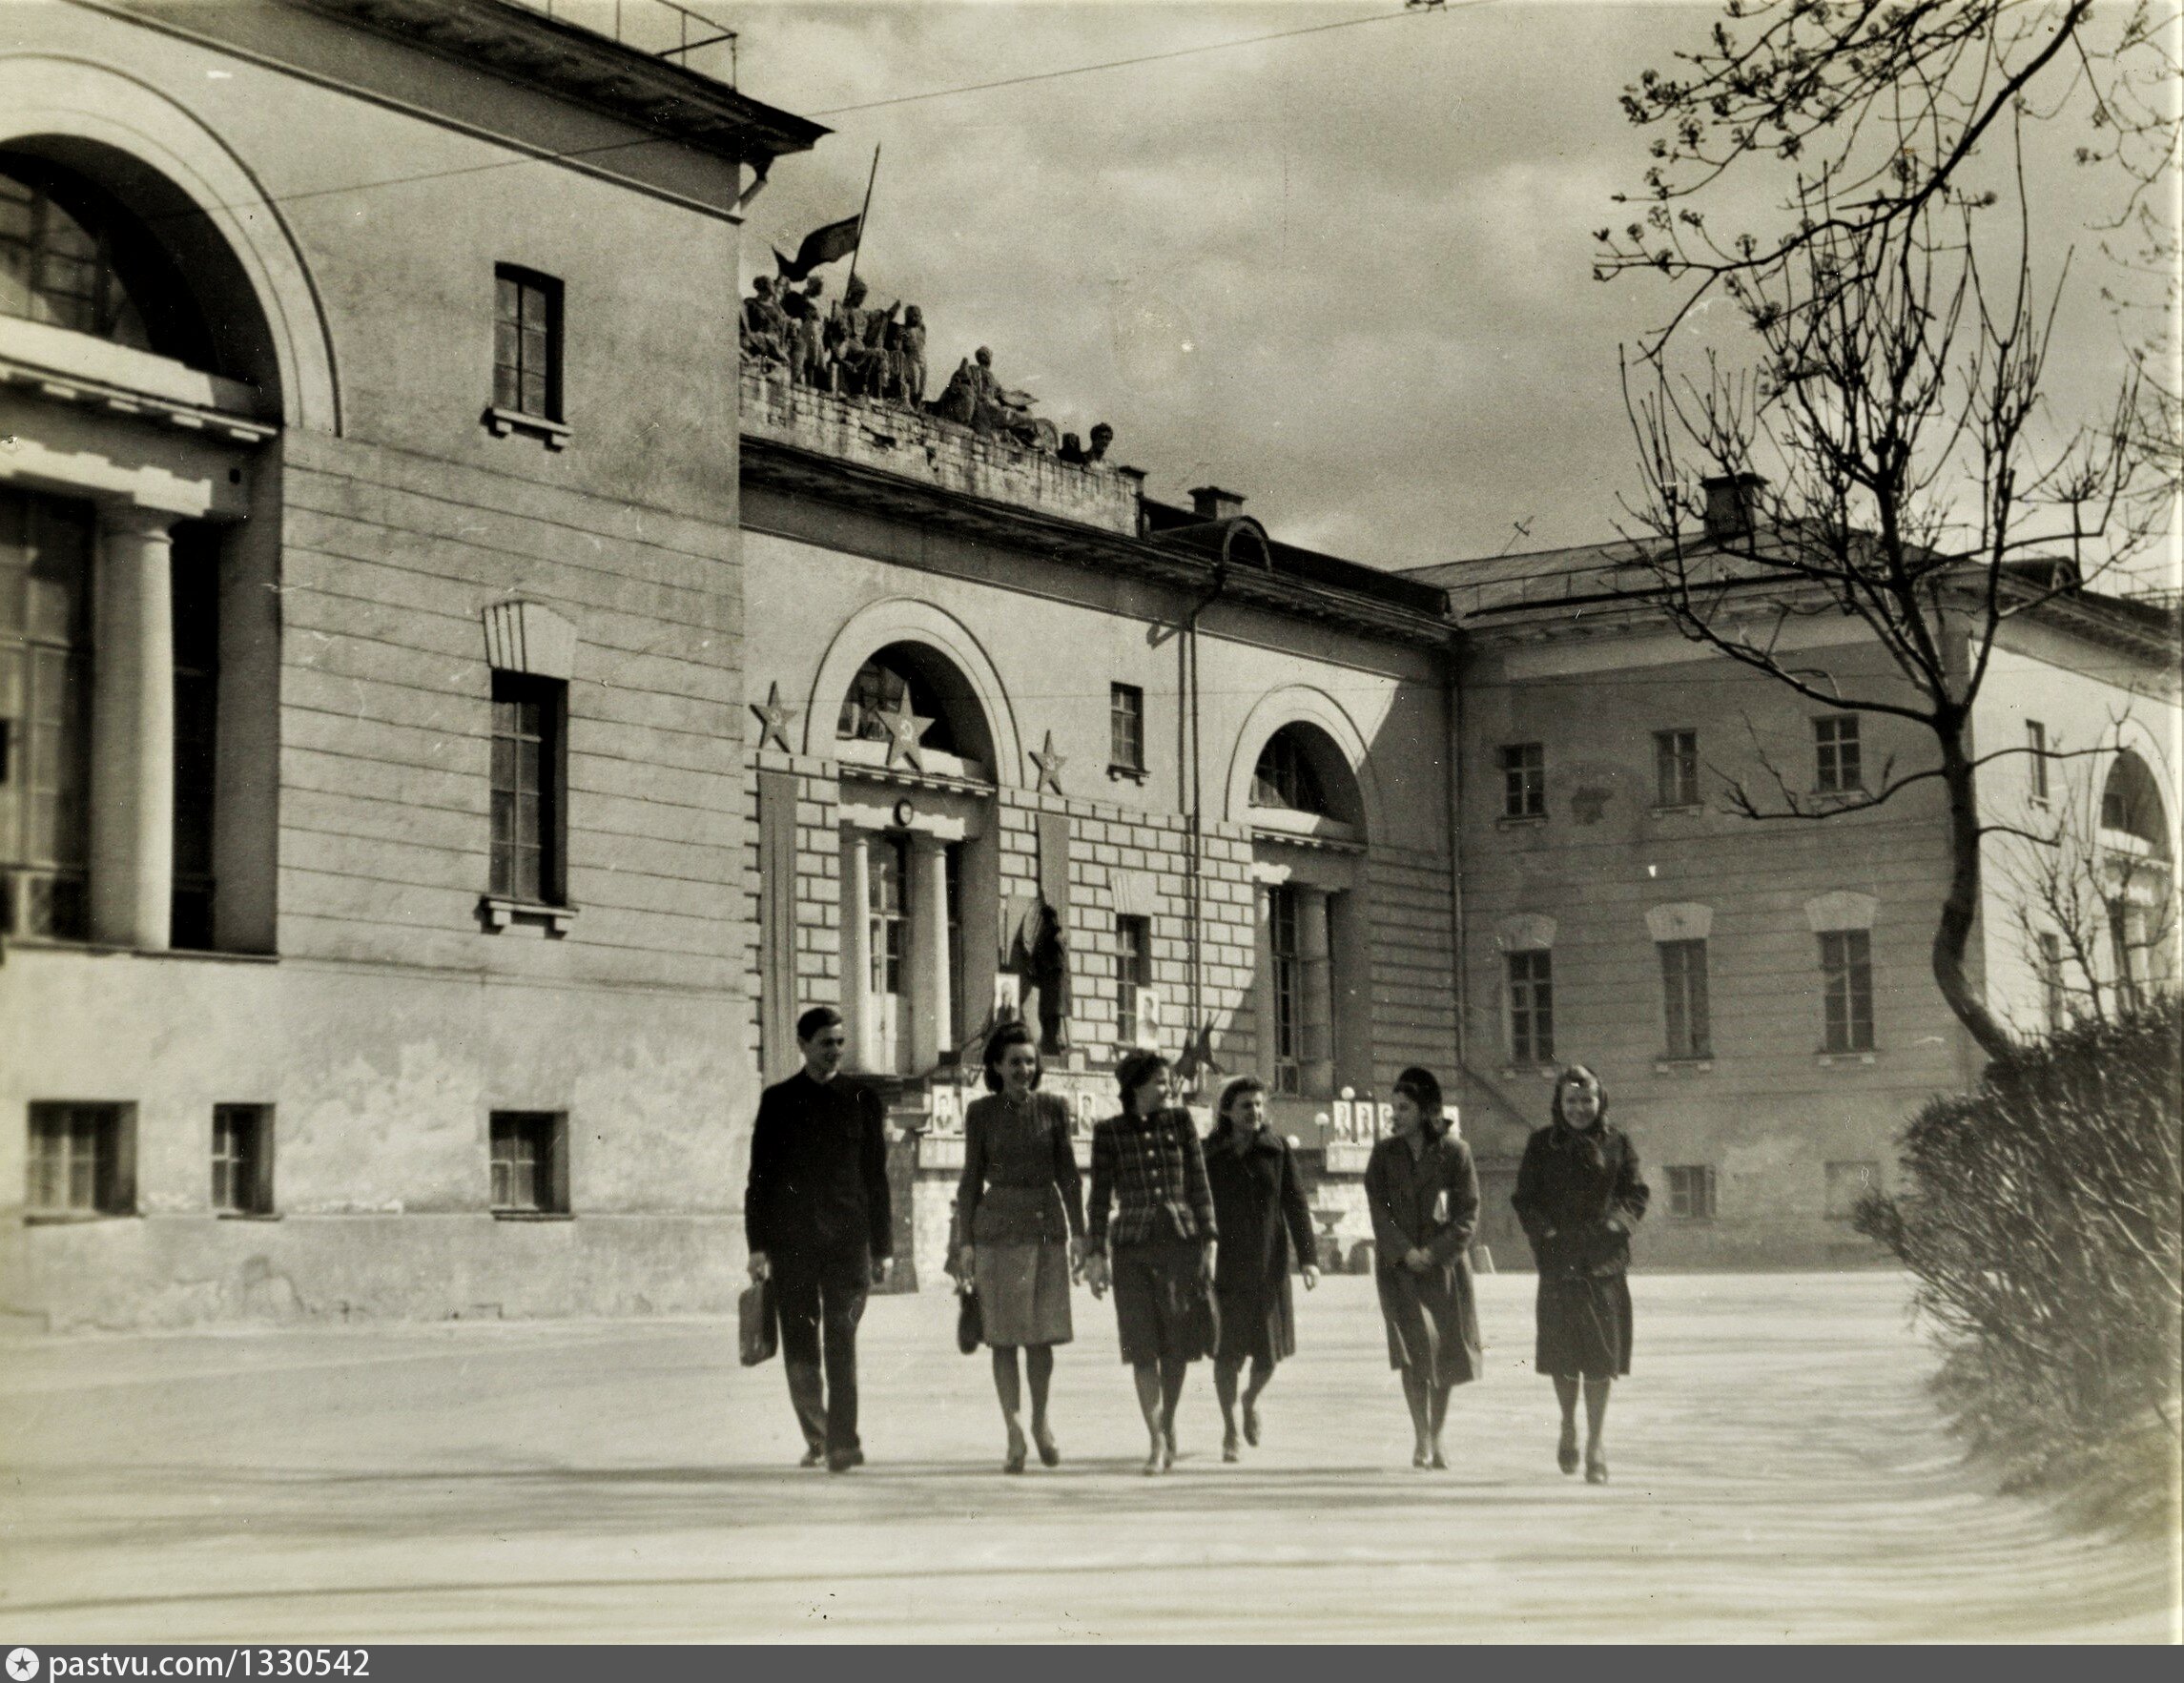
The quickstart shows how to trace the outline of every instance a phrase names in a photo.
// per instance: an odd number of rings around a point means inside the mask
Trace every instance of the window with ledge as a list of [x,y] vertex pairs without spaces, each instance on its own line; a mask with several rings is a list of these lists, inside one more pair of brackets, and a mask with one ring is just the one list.
[[568,1213],[568,1189],[566,1114],[558,1112],[497,1111],[490,1116],[490,1203],[495,1215],[522,1217]]
[[556,422],[564,421],[562,382],[563,339],[562,284],[552,277],[507,264],[496,266],[494,408],[509,416]]
[[1128,1048],[1154,1043],[1149,1031],[1153,1026],[1140,1017],[1152,984],[1152,946],[1150,918],[1140,915],[1120,915],[1115,919],[1117,958],[1117,1007],[1116,1029],[1118,1046]]
[[1665,809],[1697,807],[1700,803],[1699,764],[1696,730],[1681,729],[1654,733],[1657,784],[1656,806]]
[[1859,1204],[1864,1199],[1880,1191],[1880,1164],[1872,1160],[1828,1161],[1825,1165],[1825,1217],[1834,1221],[1848,1221],[1855,1216]]
[[1498,751],[1498,761],[1504,780],[1504,816],[1511,818],[1539,817],[1545,815],[1543,745],[1535,744],[1504,745]]
[[1716,1213],[1716,1172],[1713,1165],[1669,1165],[1665,1167],[1668,1195],[1668,1217],[1677,1221],[1704,1221],[1714,1220]]
[[1110,723],[1111,727],[1110,771],[1127,775],[1141,774],[1145,770],[1144,743],[1144,694],[1140,687],[1116,683],[1111,685]]
[[1863,790],[1860,729],[1861,720],[1854,714],[1826,715],[1813,721],[1816,755],[1814,791],[1822,793],[1853,793]]
[[19,935],[79,940],[88,934],[91,613],[94,517],[91,505],[0,488],[0,727],[7,733],[0,780],[0,932]]
[[214,1210],[219,1215],[257,1216],[273,1214],[273,1106],[260,1104],[218,1104],[214,1109],[211,1200]]
[[1701,938],[1657,942],[1662,978],[1667,1057],[1673,1060],[1695,1060],[1711,1058],[1707,942]]
[[494,671],[492,685],[490,895],[520,904],[557,906],[566,904],[566,681],[506,671]]
[[1515,1066],[1539,1066],[1552,1062],[1554,1054],[1552,952],[1547,950],[1515,951],[1505,954],[1511,1057]]
[[2031,799],[2044,804],[2050,799],[2050,771],[2047,734],[2043,722],[2028,720],[2026,724],[2027,749],[2029,757],[2029,784]]
[[134,1105],[108,1103],[33,1102],[29,1107],[29,1151],[27,1164],[27,1214],[32,1217],[64,1218],[134,1213]]
[[1864,1053],[1875,1049],[1874,1016],[1869,932],[1862,929],[1821,933],[1819,938],[1824,1011],[1823,1051],[1830,1054]]

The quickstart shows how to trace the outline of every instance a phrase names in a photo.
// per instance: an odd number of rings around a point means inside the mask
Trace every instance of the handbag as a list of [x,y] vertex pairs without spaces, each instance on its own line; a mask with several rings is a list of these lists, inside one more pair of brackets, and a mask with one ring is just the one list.
[[773,1357],[778,1350],[778,1317],[772,1284],[770,1281],[753,1283],[743,1290],[738,1301],[740,1360],[743,1366],[755,1366]]
[[957,1329],[957,1343],[961,1353],[971,1355],[976,1353],[983,1340],[982,1314],[976,1289],[965,1289],[958,1293],[958,1312]]
[[1210,1285],[1202,1285],[1192,1307],[1186,1340],[1190,1355],[1195,1359],[1214,1359],[1218,1357],[1221,1344],[1221,1317],[1216,1294]]

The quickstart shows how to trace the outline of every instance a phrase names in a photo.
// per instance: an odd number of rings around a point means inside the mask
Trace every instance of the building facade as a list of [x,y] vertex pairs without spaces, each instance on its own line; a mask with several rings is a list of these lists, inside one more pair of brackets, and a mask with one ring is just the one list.
[[[732,297],[740,210],[770,164],[823,132],[680,65],[501,0],[276,0],[222,6],[54,2],[18,10],[0,77],[0,1313],[57,1326],[259,1319],[716,1311],[741,1283],[745,1152],[760,1086],[795,1067],[795,1014],[837,1002],[893,1119],[906,1284],[937,1263],[983,1033],[1020,1015],[1086,1133],[1132,1046],[1177,1056],[1202,1106],[1225,1074],[1257,1073],[1313,1169],[1315,1214],[1348,1263],[1365,1238],[1356,1177],[1406,1063],[1446,1071],[1488,1180],[1486,1242],[1500,1266],[1523,1262],[1505,1194],[1557,1066],[1593,1063],[1652,1169],[1660,1215],[1638,1242],[1653,1265],[1868,1261],[1844,1220],[1860,1190],[1886,1180],[1901,1117],[1975,1069],[1926,958],[1946,862],[1940,810],[1924,792],[1820,825],[1758,827],[1719,811],[1719,778],[1761,750],[1845,799],[1911,737],[1807,709],[1679,640],[1604,550],[1466,563],[1402,577],[1284,544],[1216,485],[1166,502],[1106,456],[804,383],[739,352]],[[1980,743],[2048,744],[1983,772],[1982,799],[2032,831],[2082,809],[2091,919],[2057,918],[2035,856],[1991,877],[1974,961],[1996,1004],[2030,1033],[2096,993],[2173,975],[2177,698],[2168,622],[2086,596],[2012,625],[1975,722]],[[1881,657],[1840,635],[1813,658],[1851,678]]]

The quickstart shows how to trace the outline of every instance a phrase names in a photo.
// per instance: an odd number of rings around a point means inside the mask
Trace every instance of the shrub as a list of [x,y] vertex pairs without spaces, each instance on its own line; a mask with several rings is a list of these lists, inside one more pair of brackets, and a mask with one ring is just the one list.
[[2184,1344],[2184,1098],[2179,1096],[2179,1021],[2175,1000],[2162,998],[2111,1022],[2088,1022],[1994,1060],[1972,1093],[1936,1097],[1912,1118],[1903,1137],[1904,1195],[1868,1197],[1858,1210],[1856,1227],[1890,1249],[1917,1278],[1916,1304],[1937,1329],[1946,1356],[1938,1385],[1960,1427],[2004,1462],[2013,1486],[2056,1482],[2080,1487],[2112,1517],[2150,1517],[2172,1509]]

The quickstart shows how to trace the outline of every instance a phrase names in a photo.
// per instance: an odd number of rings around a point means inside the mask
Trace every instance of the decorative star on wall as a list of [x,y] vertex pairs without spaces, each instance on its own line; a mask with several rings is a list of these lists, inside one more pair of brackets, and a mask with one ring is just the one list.
[[887,765],[894,766],[899,758],[920,772],[925,770],[921,738],[935,721],[913,713],[909,696],[906,689],[891,709],[875,709],[871,715],[888,730]]
[[1055,748],[1051,729],[1046,733],[1042,748],[1032,751],[1030,756],[1038,770],[1037,788],[1060,794],[1063,793],[1061,777],[1068,759]]
[[788,728],[798,709],[780,702],[777,681],[771,684],[766,701],[762,704],[748,704],[761,725],[760,750],[775,746],[784,753],[793,753],[788,735]]

